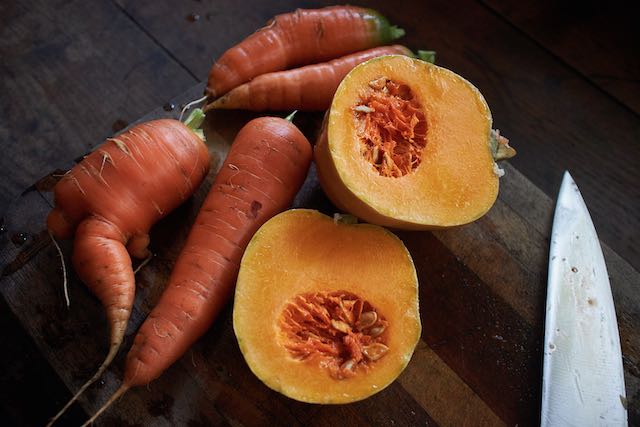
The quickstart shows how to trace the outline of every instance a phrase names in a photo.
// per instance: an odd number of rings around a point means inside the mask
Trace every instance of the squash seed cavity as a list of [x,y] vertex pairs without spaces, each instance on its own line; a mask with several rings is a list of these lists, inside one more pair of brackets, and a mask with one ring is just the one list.
[[412,172],[420,165],[422,158],[422,153],[426,145],[427,124],[423,108],[408,85],[402,84],[384,77],[380,77],[369,82],[368,88],[361,92],[359,102],[353,108],[356,124],[356,132],[361,142],[360,151],[363,156],[381,176],[398,178]]
[[389,324],[384,318],[371,304],[354,294],[344,291],[299,294],[290,300],[281,314],[279,325],[282,333],[281,340],[283,345],[294,359],[308,361],[326,369],[332,378],[340,380],[355,376],[360,372],[364,372],[378,360],[385,356],[389,349],[386,344],[387,336],[384,332]]

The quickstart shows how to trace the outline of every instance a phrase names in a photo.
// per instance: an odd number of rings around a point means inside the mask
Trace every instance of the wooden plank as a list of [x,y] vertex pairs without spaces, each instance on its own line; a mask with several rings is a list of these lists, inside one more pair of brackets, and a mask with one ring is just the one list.
[[[441,426],[499,426],[506,425],[484,401],[459,377],[455,373],[427,344],[421,341],[415,351],[412,363],[410,363],[405,372],[399,377],[398,381],[424,408],[429,408],[429,412],[437,423]],[[460,410],[461,407],[473,408],[473,410]]]
[[196,76],[202,81],[206,81],[212,61],[226,50],[262,26],[276,14],[288,12],[300,7],[317,7],[319,2],[288,0],[278,0],[266,2],[256,1],[245,2],[241,8],[232,0],[219,0],[214,3],[206,2],[158,2],[151,0],[116,0],[119,5],[142,27],[150,33]]
[[61,166],[67,161],[83,154],[116,130],[184,91],[195,82],[193,77],[156,44],[109,0],[86,2],[55,2],[39,0],[3,1],[0,5],[0,102],[0,138],[6,151],[0,158],[0,170],[6,171],[0,183],[0,218],[12,199],[44,173]]
[[628,9],[628,4],[620,1],[600,2],[544,2],[531,0],[521,1],[516,3],[503,0],[484,0],[483,3],[502,16],[520,30],[524,32],[607,93],[618,100],[636,113],[640,115],[640,58],[637,54],[640,50],[640,39],[635,14]]
[[[423,339],[440,358],[508,425],[522,424],[537,417],[539,396],[537,392],[541,375],[539,360],[541,335],[541,319],[544,312],[544,301],[539,298],[535,300],[539,313],[530,324],[512,308],[513,300],[504,300],[491,290],[501,284],[502,278],[498,270],[494,277],[481,280],[475,272],[461,261],[464,251],[452,252],[434,236],[427,233],[403,233],[399,234],[407,246],[414,259],[420,281],[421,317],[424,323]],[[523,288],[533,286],[544,289],[544,283],[536,284],[521,282],[514,285]],[[473,236],[459,236],[460,241],[469,242]],[[505,400],[504,394],[511,396]]]
[[[3,298],[0,298],[0,328],[4,331],[2,340],[3,350],[0,356],[0,365],[7,368],[0,370],[0,400],[0,415],[3,426],[42,426],[50,416],[58,410],[71,396],[67,391],[66,387],[59,379],[56,373],[52,371],[47,360],[28,334],[16,332],[22,330],[21,322],[15,317]],[[72,409],[62,421],[63,425],[67,424],[80,425],[85,418],[84,411],[76,407]],[[34,389],[38,389],[39,396],[46,397],[36,402],[33,398]],[[28,410],[25,410],[25,402],[30,402]]]
[[[261,425],[312,425],[341,422],[347,425],[419,425],[464,425],[476,421],[487,425],[504,424],[534,425],[538,410],[543,306],[545,258],[553,202],[508,164],[498,203],[483,219],[465,227],[434,233],[405,232],[399,233],[414,256],[421,284],[421,313],[424,324],[423,339],[412,362],[398,382],[372,398],[355,404],[340,406],[311,406],[287,399],[264,386],[247,368],[235,343],[229,308],[191,351],[148,388],[132,390],[99,421],[97,425],[128,424]],[[50,244],[0,282],[0,292],[68,387],[74,391],[91,373],[106,350],[106,327],[101,308],[74,276],[71,285],[72,311],[63,307],[57,255]],[[136,303],[123,348],[129,348],[133,334],[159,296],[186,232],[207,187],[192,200],[154,227],[151,246],[158,256],[139,274]],[[639,302],[632,285],[640,280],[637,271],[605,247],[618,308],[631,420],[638,418],[637,396],[640,383],[637,335],[633,328],[640,323]],[[8,243],[8,237],[23,229],[38,237],[49,207],[47,185],[41,184],[24,195],[24,205],[8,218],[0,259],[5,266],[21,251]],[[210,115],[205,125],[217,166],[238,129],[253,115],[249,114],[223,113]],[[117,386],[122,375],[124,350],[99,385],[93,386],[80,403],[88,413],[94,411]],[[330,214],[335,210],[320,190],[313,168],[295,205],[316,207]],[[311,132],[318,127],[321,114],[300,115],[301,123]],[[203,90],[199,84],[175,102],[180,103]],[[174,115],[158,108],[149,117]],[[504,265],[515,278],[505,282]],[[481,242],[491,249],[484,253]]]

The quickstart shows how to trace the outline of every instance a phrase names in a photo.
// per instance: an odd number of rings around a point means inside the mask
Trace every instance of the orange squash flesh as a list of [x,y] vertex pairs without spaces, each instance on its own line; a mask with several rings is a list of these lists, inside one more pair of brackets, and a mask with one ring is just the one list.
[[299,209],[285,212],[271,219],[253,237],[243,257],[237,282],[233,315],[234,330],[241,350],[250,369],[268,386],[295,400],[313,403],[347,403],[363,399],[381,390],[395,380],[408,363],[421,334],[416,271],[408,251],[395,235],[379,227],[367,224],[346,224],[311,210]]
[[[405,229],[426,229],[450,227],[471,222],[488,211],[497,198],[499,171],[495,163],[495,135],[492,142],[492,117],[484,98],[471,83],[451,71],[417,59],[392,55],[376,58],[354,68],[345,78],[337,90],[315,149],[315,159],[321,186],[336,206],[371,223]],[[391,96],[394,85],[403,88],[401,96]],[[380,115],[385,109],[391,111],[383,117],[366,117]]]

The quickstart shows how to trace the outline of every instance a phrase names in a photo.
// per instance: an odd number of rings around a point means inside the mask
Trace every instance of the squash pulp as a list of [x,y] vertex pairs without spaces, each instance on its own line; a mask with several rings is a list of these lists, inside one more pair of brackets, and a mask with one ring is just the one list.
[[249,367],[266,385],[293,399],[314,403],[347,403],[363,399],[381,390],[395,380],[410,360],[421,333],[418,305],[417,275],[411,258],[402,242],[394,235],[380,227],[367,224],[347,224],[311,210],[300,209],[287,211],[269,220],[255,235],[248,246],[242,260],[236,288],[233,316],[234,329],[240,348]]
[[371,223],[405,229],[425,229],[449,227],[468,223],[480,217],[491,208],[498,194],[498,179],[502,172],[494,161],[513,156],[515,152],[498,132],[492,130],[492,117],[484,98],[472,84],[454,72],[414,58],[391,55],[373,59],[354,68],[344,79],[337,90],[315,149],[315,159],[321,186],[336,206]]

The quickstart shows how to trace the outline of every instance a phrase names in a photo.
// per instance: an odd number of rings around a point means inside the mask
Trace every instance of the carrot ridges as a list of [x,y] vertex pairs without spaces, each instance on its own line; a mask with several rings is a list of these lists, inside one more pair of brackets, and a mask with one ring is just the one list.
[[157,120],[138,125],[107,141],[73,168],[59,181],[54,190],[55,204],[47,219],[47,226],[52,238],[68,238],[75,234],[72,262],[78,276],[103,304],[110,325],[109,352],[97,371],[50,422],[54,422],[86,389],[102,375],[117,353],[123,338],[132,308],[135,289],[135,280],[131,257],[148,258],[149,230],[154,223],[185,200],[199,185],[208,171],[209,157],[207,148],[193,130],[175,120]]
[[213,65],[210,71],[206,93],[211,98],[222,96],[230,90],[260,75],[303,65],[325,61],[350,53],[389,43],[404,34],[403,30],[390,26],[386,18],[376,11],[353,6],[331,6],[319,9],[299,9],[293,12],[278,15],[264,27],[250,35],[237,45],[227,50]]
[[257,76],[250,81],[234,88],[222,96],[209,102],[204,108],[207,111],[214,109],[245,109],[255,111],[263,111],[267,110],[276,111],[288,110],[321,111],[327,109],[339,84],[349,71],[357,65],[375,57],[394,54],[399,55],[413,56],[412,52],[404,46],[398,45],[391,45],[372,48],[351,54],[326,62],[287,70],[268,73]]
[[296,127],[284,119],[263,117],[249,122],[238,134],[201,208],[160,300],[140,329],[127,357],[125,384],[133,386],[146,384],[158,376],[182,355],[208,328],[231,297],[242,254],[254,232],[268,219],[288,207],[305,178],[311,159],[311,145]]

